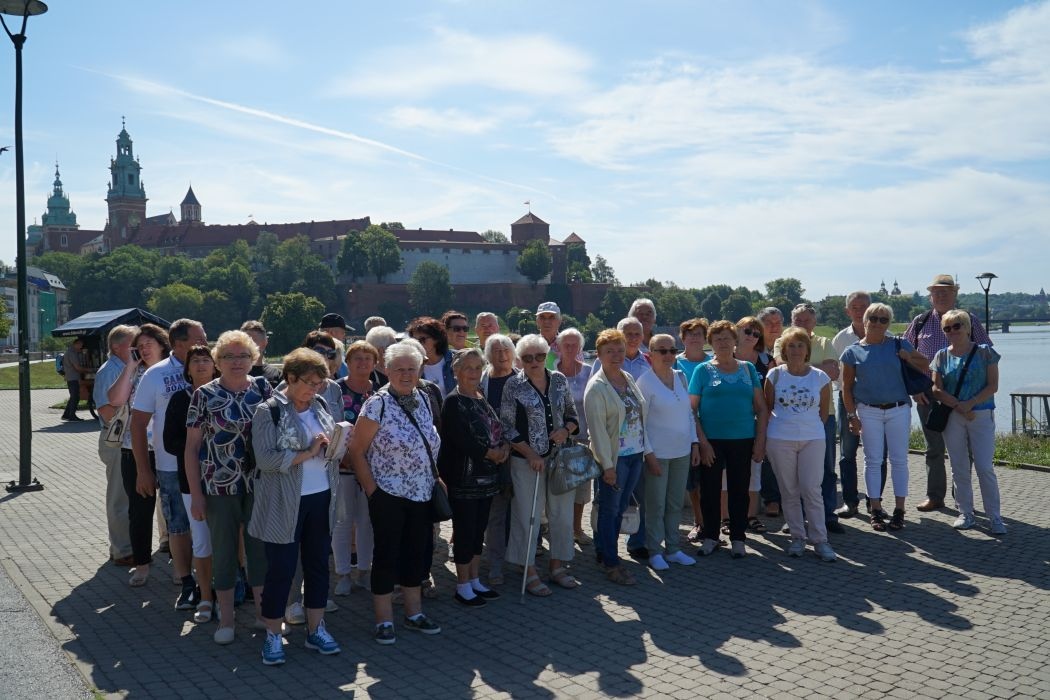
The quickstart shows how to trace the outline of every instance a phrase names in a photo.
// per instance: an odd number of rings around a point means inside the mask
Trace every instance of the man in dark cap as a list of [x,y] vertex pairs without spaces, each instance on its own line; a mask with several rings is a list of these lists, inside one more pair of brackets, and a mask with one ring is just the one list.
[[[319,325],[318,329],[327,333],[345,345],[347,333],[355,330],[354,328],[347,325],[343,316],[336,313],[328,313],[323,316]],[[344,357],[343,358],[335,379],[347,376],[348,370]]]

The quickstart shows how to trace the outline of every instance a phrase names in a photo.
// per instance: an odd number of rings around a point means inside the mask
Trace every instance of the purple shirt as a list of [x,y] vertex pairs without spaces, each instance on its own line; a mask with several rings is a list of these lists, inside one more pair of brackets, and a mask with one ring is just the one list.
[[[949,346],[949,342],[942,329],[941,314],[934,309],[929,315],[920,333],[919,328],[923,318],[927,316],[925,312],[913,319],[904,333],[904,337],[925,357],[932,360],[937,352]],[[989,345],[993,344],[982,324],[974,315],[970,313],[971,329],[971,337],[976,343]]]

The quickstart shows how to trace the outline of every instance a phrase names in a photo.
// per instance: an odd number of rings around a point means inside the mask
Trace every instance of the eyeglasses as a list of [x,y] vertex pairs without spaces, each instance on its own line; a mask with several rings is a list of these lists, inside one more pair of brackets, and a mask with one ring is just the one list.
[[521,355],[520,359],[523,363],[527,364],[535,362],[543,362],[546,358],[546,354],[542,353],[537,353],[535,354],[529,354]]
[[651,353],[657,353],[663,355],[669,355],[676,354],[676,348],[651,348]]
[[337,350],[318,345],[309,348],[309,349],[323,356],[328,359],[334,359],[338,356]]
[[466,332],[470,329],[468,325],[450,325],[450,330],[457,332]]
[[323,380],[311,381],[304,379],[300,379],[299,381],[304,384],[311,389],[315,391],[319,391],[327,383]]
[[750,328],[746,328],[741,332],[746,336],[750,337],[759,338],[764,334],[760,331]]
[[958,331],[964,326],[959,322],[952,324],[946,325],[941,329],[946,333],[954,331]]
[[873,323],[883,324],[887,324],[891,321],[890,317],[884,316],[873,316],[875,315],[869,317],[869,321]]
[[221,355],[219,359],[226,361],[247,361],[252,359],[252,355],[249,353],[241,353],[239,354],[227,354]]

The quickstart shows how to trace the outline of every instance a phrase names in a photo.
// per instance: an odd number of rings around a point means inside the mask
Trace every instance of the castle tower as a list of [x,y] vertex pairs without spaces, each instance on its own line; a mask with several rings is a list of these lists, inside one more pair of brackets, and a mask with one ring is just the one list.
[[143,183],[140,176],[141,166],[134,156],[132,141],[126,129],[122,117],[122,129],[117,138],[117,156],[110,163],[111,179],[106,200],[108,205],[109,219],[107,228],[108,250],[112,249],[127,242],[133,230],[139,226],[146,218],[146,197]]
[[201,206],[194,193],[191,186],[190,186],[185,197],[180,206],[181,210],[180,224],[197,224],[201,223]]
[[511,224],[511,239],[513,244],[519,245],[523,245],[533,240],[540,240],[545,244],[549,244],[550,240],[550,225],[530,212]]
[[64,195],[63,186],[60,177],[59,166],[56,161],[55,179],[53,185],[53,191],[47,202],[47,212],[42,215],[41,224],[43,228],[55,228],[78,229],[76,214],[71,211],[69,198]]

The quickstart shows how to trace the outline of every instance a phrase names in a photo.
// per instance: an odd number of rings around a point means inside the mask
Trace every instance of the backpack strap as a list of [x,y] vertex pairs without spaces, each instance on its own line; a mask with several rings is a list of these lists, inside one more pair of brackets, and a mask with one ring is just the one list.
[[932,308],[916,318],[921,320],[915,331],[914,337],[909,339],[915,347],[918,347],[918,336],[922,331],[932,315],[933,311]]

